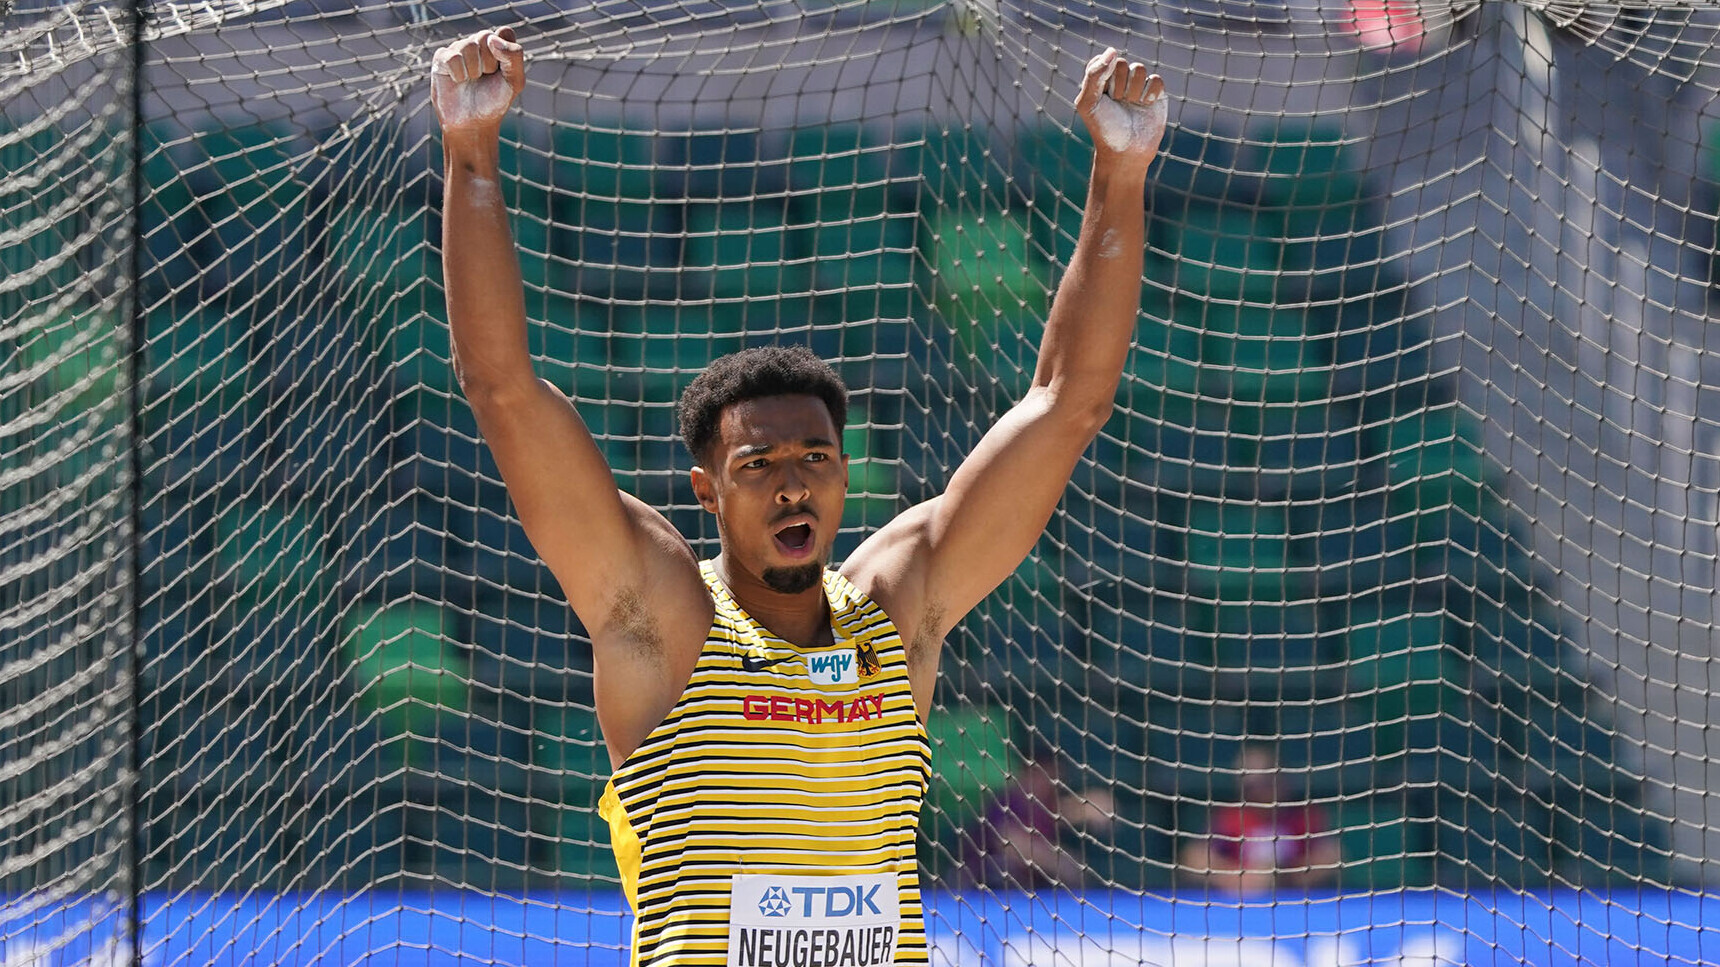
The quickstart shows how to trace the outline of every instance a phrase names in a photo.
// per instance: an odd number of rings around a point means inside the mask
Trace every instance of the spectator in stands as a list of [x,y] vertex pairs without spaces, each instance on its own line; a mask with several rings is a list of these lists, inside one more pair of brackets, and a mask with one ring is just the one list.
[[1015,776],[998,792],[982,816],[978,829],[964,841],[963,881],[967,885],[1006,890],[1035,890],[1055,887],[1078,888],[1088,876],[1080,844],[1094,838],[1103,839],[1114,819],[1114,800],[1109,790],[1097,787],[1074,792],[1063,785],[1056,750],[1043,742],[1032,742]]
[[1207,835],[1190,841],[1182,850],[1182,871],[1203,880],[1210,887],[1245,896],[1281,889],[1304,889],[1330,885],[1335,881],[1341,856],[1340,847],[1321,810],[1309,803],[1287,800],[1274,745],[1250,741],[1239,751],[1237,760],[1239,801],[1214,808],[1209,818]]

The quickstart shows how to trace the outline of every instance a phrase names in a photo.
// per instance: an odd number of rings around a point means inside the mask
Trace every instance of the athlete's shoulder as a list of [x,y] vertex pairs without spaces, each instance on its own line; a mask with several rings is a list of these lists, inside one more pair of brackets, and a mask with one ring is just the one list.
[[922,537],[927,511],[920,505],[910,509],[867,538],[843,564],[841,574],[856,590],[885,611],[906,637],[913,634],[925,605],[925,566],[927,558]]

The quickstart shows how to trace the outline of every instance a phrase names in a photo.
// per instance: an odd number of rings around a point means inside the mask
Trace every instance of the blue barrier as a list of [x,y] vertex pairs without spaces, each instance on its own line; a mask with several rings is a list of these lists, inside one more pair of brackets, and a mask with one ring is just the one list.
[[[1720,963],[1720,896],[1666,892],[1457,894],[1433,889],[1330,896],[1285,896],[1247,903],[1190,896],[1158,897],[1100,892],[1040,896],[935,894],[928,896],[928,922],[934,942],[933,964],[951,967],[1144,967],[1375,967],[1645,965],[1669,967]],[[298,967],[517,964],[623,965],[628,921],[617,893],[545,894],[508,897],[452,891],[236,896],[197,894],[146,897],[142,908],[146,964]],[[43,902],[8,902],[0,913],[0,964],[60,967],[125,963],[116,942],[119,908],[93,900]]]

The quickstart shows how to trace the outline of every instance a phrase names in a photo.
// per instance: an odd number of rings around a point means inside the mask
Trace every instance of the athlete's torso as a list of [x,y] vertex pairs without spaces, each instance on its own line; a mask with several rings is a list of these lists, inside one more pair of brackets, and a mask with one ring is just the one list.
[[665,719],[617,770],[602,802],[626,888],[637,915],[633,957],[636,965],[735,965],[792,962],[809,965],[878,964],[879,951],[894,947],[894,964],[927,961],[915,852],[917,818],[929,775],[929,748],[914,705],[903,642],[887,615],[839,573],[823,575],[837,644],[830,649],[801,649],[776,637],[740,609],[708,563],[701,567],[716,607],[713,623],[686,690]]

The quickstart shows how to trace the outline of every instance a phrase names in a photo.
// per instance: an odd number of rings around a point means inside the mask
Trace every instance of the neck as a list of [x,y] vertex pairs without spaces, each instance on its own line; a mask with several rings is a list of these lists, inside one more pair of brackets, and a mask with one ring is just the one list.
[[804,592],[785,594],[766,585],[759,576],[731,567],[727,554],[720,554],[712,563],[717,574],[741,608],[776,636],[801,648],[817,648],[833,645],[834,639],[828,602],[825,596],[822,580]]

